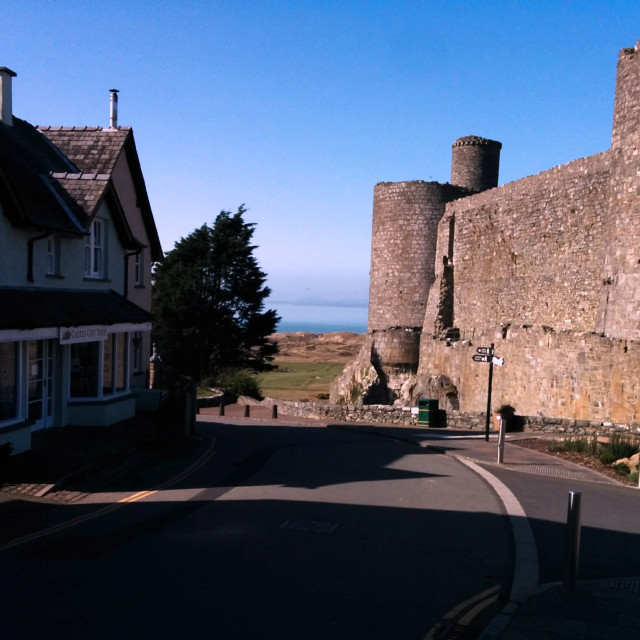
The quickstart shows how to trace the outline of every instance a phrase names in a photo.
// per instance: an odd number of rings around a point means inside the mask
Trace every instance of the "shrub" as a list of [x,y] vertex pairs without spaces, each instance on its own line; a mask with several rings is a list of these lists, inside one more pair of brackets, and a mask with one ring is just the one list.
[[569,438],[564,440],[551,443],[549,446],[549,451],[563,451],[574,452],[594,456],[597,452],[597,440],[595,436],[590,438],[586,437],[574,438]]
[[623,476],[627,476],[630,474],[630,470],[629,466],[625,463],[621,463],[614,466],[614,469],[618,475]]
[[608,444],[603,445],[603,450],[609,451],[613,457],[613,460],[624,458],[628,458],[638,452],[638,443],[620,434],[612,434]]
[[604,446],[599,453],[598,456],[599,461],[604,465],[610,465],[614,462],[619,459],[611,450]]
[[226,392],[234,396],[246,396],[254,398],[261,401],[263,398],[260,386],[256,376],[244,371],[240,370],[230,372],[222,376],[218,381],[219,386],[223,387]]

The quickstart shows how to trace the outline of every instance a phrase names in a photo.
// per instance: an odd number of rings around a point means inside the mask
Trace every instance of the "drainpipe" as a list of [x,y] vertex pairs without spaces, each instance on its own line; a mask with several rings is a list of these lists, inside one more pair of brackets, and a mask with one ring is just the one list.
[[48,238],[51,232],[49,231],[42,235],[33,237],[28,239],[28,257],[27,280],[28,282],[32,283],[34,282],[33,267],[33,246],[36,241]]

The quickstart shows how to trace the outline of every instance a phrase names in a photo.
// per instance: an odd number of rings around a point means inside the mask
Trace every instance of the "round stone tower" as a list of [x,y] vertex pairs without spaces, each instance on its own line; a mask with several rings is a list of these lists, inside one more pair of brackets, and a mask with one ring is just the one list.
[[379,397],[371,400],[380,403],[392,402],[396,392],[409,375],[417,371],[419,356],[419,343],[430,286],[435,278],[435,257],[438,223],[444,213],[446,203],[460,196],[461,190],[451,185],[434,182],[410,181],[393,183],[379,183],[374,190],[368,329],[372,338],[371,361],[383,383],[387,397]]
[[452,184],[477,192],[493,188],[498,185],[499,162],[500,152],[502,146],[500,142],[475,136],[466,136],[455,141],[452,147],[452,156],[451,179]]

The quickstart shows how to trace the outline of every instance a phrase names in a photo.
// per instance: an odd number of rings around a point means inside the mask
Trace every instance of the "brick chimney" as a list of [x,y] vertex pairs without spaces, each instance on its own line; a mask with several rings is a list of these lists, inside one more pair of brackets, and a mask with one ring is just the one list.
[[6,67],[0,67],[0,121],[9,126],[13,126],[12,107],[12,78],[16,76],[17,74]]

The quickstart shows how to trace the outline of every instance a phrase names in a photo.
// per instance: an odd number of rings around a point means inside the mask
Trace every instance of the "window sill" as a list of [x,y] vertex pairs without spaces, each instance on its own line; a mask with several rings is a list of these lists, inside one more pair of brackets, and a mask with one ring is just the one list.
[[84,276],[84,281],[95,282],[99,282],[110,283],[111,279],[107,278],[103,278],[95,277]]
[[60,274],[46,274],[45,278],[49,279],[64,280],[65,278],[66,277]]
[[73,397],[69,398],[68,403],[69,406],[93,405],[105,405],[119,402],[130,399],[133,395],[130,390],[128,390],[106,396],[98,397],[93,396],[81,397]]
[[29,428],[29,423],[25,420],[17,417],[12,419],[8,419],[2,422],[0,426],[0,434],[7,434],[20,429]]

